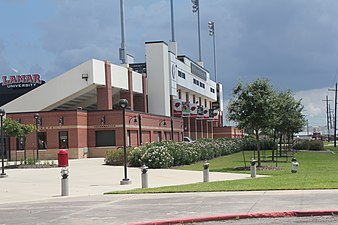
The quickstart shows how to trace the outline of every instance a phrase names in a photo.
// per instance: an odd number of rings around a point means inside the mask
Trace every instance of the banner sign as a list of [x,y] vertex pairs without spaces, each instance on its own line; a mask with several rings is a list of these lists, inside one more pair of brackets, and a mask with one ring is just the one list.
[[197,118],[197,111],[198,107],[197,104],[190,104],[190,117],[193,118]]
[[180,99],[175,99],[173,100],[174,110],[174,115],[177,116],[181,117],[182,115],[182,100]]
[[189,101],[185,102],[182,102],[182,117],[190,117],[190,105]]
[[216,123],[219,119],[219,111],[218,110],[214,110],[213,113],[213,118],[212,116],[213,121],[216,121]]
[[197,109],[197,119],[203,119],[204,115],[203,110],[204,112],[204,110],[203,106],[198,106]]
[[204,107],[203,110],[203,118],[205,119],[209,119],[209,108],[208,107]]

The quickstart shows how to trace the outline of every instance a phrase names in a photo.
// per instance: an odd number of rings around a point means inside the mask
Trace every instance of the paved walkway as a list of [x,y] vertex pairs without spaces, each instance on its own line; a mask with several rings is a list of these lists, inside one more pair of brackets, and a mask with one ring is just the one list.
[[[70,197],[60,197],[61,187],[60,168],[40,169],[9,169],[5,171],[9,177],[0,179],[0,224],[12,225],[23,224],[27,225],[34,224],[52,224],[56,225],[89,224],[155,224],[153,223],[137,223],[144,221],[157,221],[170,220],[179,221],[183,218],[211,218],[219,215],[225,217],[233,216],[237,214],[245,217],[255,215],[280,215],[280,213],[287,215],[295,211],[302,214],[309,211],[316,212],[320,215],[324,212],[333,212],[338,213],[338,190],[305,191],[307,190],[291,191],[230,192],[210,193],[187,193],[165,194],[103,195],[103,192],[140,188],[141,171],[137,168],[128,168],[128,176],[132,181],[132,185],[120,185],[123,175],[123,167],[104,166],[102,157],[101,159],[92,159],[70,160],[70,172],[69,181]],[[149,187],[154,187],[202,182],[203,176],[202,172],[157,169],[149,171]],[[210,181],[241,179],[251,179],[249,174],[210,173]],[[168,223],[155,223],[160,224],[170,224]]]
[[[139,168],[128,168],[128,178],[132,180],[132,185],[120,185],[120,182],[124,176],[124,168],[120,167],[103,165],[105,159],[101,158],[95,158],[91,159],[69,160],[69,197],[81,196],[100,195],[106,192],[119,190],[123,190],[141,188],[141,172]],[[60,168],[49,168],[47,169],[12,169],[4,170],[9,177],[0,179],[0,204],[3,203],[41,200],[51,198],[60,197],[61,193],[61,181]],[[148,173],[149,181],[149,187],[155,187],[195,183],[203,181],[203,172],[189,171],[166,169],[150,169]],[[230,180],[241,179],[251,179],[249,174],[216,173],[210,172],[210,181]]]

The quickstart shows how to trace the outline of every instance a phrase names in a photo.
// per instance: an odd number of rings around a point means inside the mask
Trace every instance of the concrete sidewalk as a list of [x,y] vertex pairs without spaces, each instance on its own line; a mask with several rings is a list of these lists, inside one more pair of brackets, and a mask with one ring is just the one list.
[[[132,185],[120,185],[120,182],[124,176],[124,168],[120,166],[109,166],[103,165],[105,159],[101,158],[93,158],[89,159],[69,160],[69,196],[72,197],[80,196],[101,195],[105,192],[141,188],[141,172],[139,168],[128,168],[128,178],[132,180]],[[60,168],[49,168],[45,169],[10,169],[4,170],[9,177],[0,179],[0,203],[31,201],[35,201],[59,197],[61,192],[61,181]],[[148,171],[149,181],[149,187],[155,187],[195,183],[203,181],[203,173],[194,171],[186,171],[170,169],[151,169]],[[210,176],[210,181],[232,180],[239,179],[251,179],[249,174],[216,173],[211,171]]]

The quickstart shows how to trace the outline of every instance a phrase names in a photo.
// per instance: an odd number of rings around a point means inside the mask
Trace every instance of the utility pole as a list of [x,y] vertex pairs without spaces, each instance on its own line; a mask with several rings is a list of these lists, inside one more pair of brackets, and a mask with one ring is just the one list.
[[335,104],[334,111],[334,147],[336,147],[336,143],[337,135],[336,136],[337,126],[336,120],[337,118],[337,82],[335,85],[335,89],[327,89],[330,91],[335,91],[335,95],[334,104]]
[[334,128],[333,127],[332,115],[333,109],[332,111],[331,106],[329,103],[329,119],[330,129]]
[[330,141],[330,129],[329,114],[329,101],[331,101],[333,100],[329,100],[328,96],[327,95],[325,100],[321,100],[326,102],[326,111],[327,117],[326,115],[327,119],[327,130],[328,134],[327,132],[328,141]]

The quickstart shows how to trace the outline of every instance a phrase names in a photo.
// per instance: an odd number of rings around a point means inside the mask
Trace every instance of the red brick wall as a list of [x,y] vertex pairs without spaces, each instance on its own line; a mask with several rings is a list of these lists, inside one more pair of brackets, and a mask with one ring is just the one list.
[[233,126],[229,127],[214,127],[214,135],[213,133],[214,138],[220,138],[224,137],[231,138],[243,138],[244,136],[244,135],[243,131],[235,127],[231,127]]
[[[103,157],[107,149],[115,148],[115,146],[105,147],[96,147],[96,140],[95,131],[102,130],[111,130],[115,131],[116,142],[116,146],[123,146],[123,128],[122,123],[123,119],[121,110],[103,110],[87,112],[81,110],[63,111],[40,112],[39,114],[42,119],[42,125],[38,131],[47,133],[47,150],[39,150],[39,159],[56,159],[59,148],[59,131],[68,131],[69,158],[98,157]],[[165,134],[167,140],[171,140],[171,118],[173,121],[174,141],[182,141],[183,124],[181,118],[173,118],[141,113],[142,132],[143,142],[144,143],[157,141],[158,136],[156,132],[161,132],[162,140],[165,140]],[[139,131],[138,120],[139,112],[136,112],[127,110],[125,119],[126,123],[126,130],[130,132],[130,138],[131,144],[135,146],[139,145]],[[33,158],[33,151],[36,158],[36,135],[34,131],[26,137],[27,158]],[[30,113],[7,114],[7,117],[19,120],[25,124],[35,124],[34,112]],[[10,145],[12,160],[17,156],[18,160],[23,159],[23,151],[16,151],[16,138],[10,138]],[[59,120],[62,115],[64,124],[59,124]],[[85,154],[88,148],[88,155]],[[166,120],[166,125],[162,122]],[[135,117],[138,119],[134,122]]]

